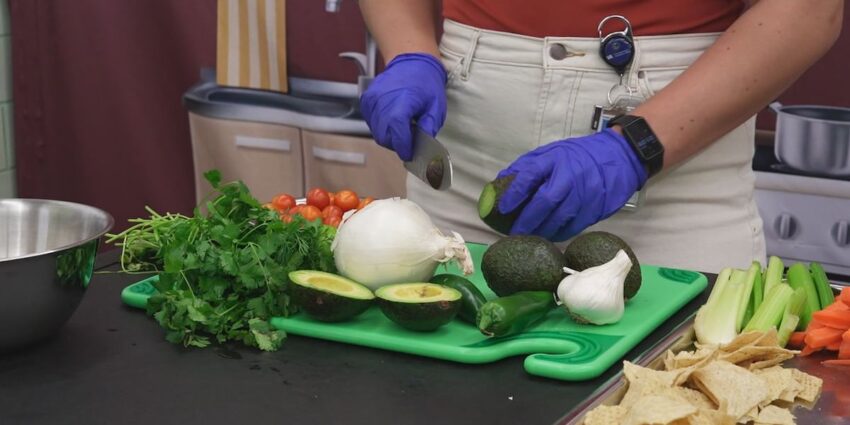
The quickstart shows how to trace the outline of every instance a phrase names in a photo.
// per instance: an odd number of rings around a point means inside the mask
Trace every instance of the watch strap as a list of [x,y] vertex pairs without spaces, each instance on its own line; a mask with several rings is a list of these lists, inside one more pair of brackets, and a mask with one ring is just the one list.
[[[660,172],[663,166],[663,155],[664,149],[654,132],[644,118],[638,116],[628,115],[617,115],[608,122],[607,126],[611,127],[618,124],[623,129],[622,134],[636,153],[641,162],[646,166],[649,178]],[[634,140],[634,136],[628,127],[637,122],[641,122],[652,138],[647,145],[641,146],[643,140]]]

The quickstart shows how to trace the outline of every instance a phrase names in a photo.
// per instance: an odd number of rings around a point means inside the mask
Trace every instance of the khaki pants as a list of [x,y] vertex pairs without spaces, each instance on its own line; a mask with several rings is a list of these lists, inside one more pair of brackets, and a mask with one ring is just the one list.
[[[438,193],[410,175],[407,182],[408,197],[423,207],[440,229],[458,231],[469,241],[492,243],[500,236],[482,223],[477,214],[477,199],[484,184],[524,152],[553,141],[591,133],[593,106],[607,104],[607,92],[620,78],[598,56],[599,41],[594,38],[535,38],[473,28],[446,20],[440,48],[449,75],[447,85],[448,119],[438,136],[451,153],[455,177],[451,190]],[[619,235],[633,247],[642,263],[716,272],[725,267],[747,268],[752,260],[765,261],[765,247],[762,225],[753,197],[754,179],[751,163],[754,147],[754,119],[750,119],[686,162],[649,180],[644,199],[637,211],[621,211],[588,230],[604,230]],[[636,57],[625,79],[640,100],[651,97],[694,62],[717,38],[717,34],[636,37]],[[700,99],[693,99],[694,109],[699,107]]]

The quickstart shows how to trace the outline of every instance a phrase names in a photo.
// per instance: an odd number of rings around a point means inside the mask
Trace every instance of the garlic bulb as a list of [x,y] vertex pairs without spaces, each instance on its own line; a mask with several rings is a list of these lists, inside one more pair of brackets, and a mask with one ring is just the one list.
[[558,299],[576,321],[583,323],[590,323],[598,325],[616,323],[622,318],[624,311],[624,305],[623,292],[625,279],[632,265],[630,258],[623,250],[619,250],[613,259],[604,264],[586,269],[582,271],[577,271],[564,267],[565,272],[570,273],[560,283],[557,289]]

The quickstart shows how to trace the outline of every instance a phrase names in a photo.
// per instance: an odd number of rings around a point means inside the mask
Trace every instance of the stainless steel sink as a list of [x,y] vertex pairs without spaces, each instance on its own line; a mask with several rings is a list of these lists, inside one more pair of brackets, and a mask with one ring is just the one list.
[[188,90],[183,97],[184,103],[189,111],[203,116],[235,120],[280,124],[314,131],[364,136],[369,136],[370,132],[360,113],[356,84],[294,78],[290,79],[290,91],[286,94],[270,91],[221,86],[216,83],[214,78],[206,76],[202,81]]

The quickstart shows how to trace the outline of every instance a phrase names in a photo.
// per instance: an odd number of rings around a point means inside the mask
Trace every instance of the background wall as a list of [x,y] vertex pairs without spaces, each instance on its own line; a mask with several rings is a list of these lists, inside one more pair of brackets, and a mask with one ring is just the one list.
[[[183,92],[198,80],[198,69],[215,65],[215,0],[155,0],[135,1],[95,0],[9,0],[12,26],[13,86],[15,101],[15,132],[19,196],[61,199],[93,204],[112,212],[120,229],[127,218],[139,216],[145,203],[158,210],[190,212],[193,205],[193,175],[187,118],[180,99]],[[326,13],[322,0],[287,0],[287,40],[289,75],[353,82],[357,73],[353,64],[336,57],[340,51],[363,51],[364,27],[355,0],[343,0],[340,13]],[[845,81],[849,66],[846,52],[850,51],[850,13],[846,13],[842,38],[827,56],[779,99],[786,103],[812,103],[850,106],[850,92]],[[758,124],[763,128],[772,128],[772,117],[764,113]]]

